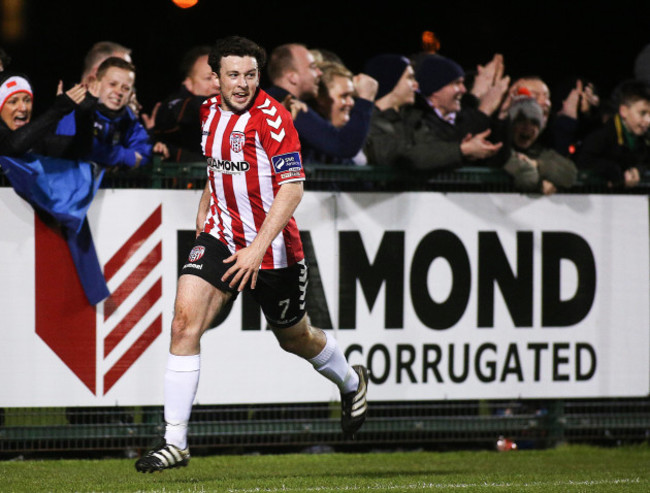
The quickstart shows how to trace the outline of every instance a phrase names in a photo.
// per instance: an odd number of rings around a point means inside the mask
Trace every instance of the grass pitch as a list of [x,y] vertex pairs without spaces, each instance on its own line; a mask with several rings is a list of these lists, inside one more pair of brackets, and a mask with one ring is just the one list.
[[395,492],[428,491],[507,492],[650,492],[650,445],[613,448],[567,446],[549,450],[529,450],[500,453],[491,451],[350,453],[259,455],[223,455],[193,458],[187,468],[151,474],[136,473],[133,460],[121,459],[86,460],[40,460],[0,462],[0,491],[5,492],[230,492],[234,493],[277,492]]

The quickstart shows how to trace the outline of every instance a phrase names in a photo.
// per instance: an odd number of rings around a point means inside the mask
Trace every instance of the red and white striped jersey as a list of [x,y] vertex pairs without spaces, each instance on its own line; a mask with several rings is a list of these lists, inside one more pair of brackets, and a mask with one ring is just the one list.
[[[241,114],[224,111],[220,108],[220,96],[213,97],[204,102],[201,109],[202,135],[202,148],[208,162],[207,170],[211,193],[210,207],[204,226],[204,232],[211,234],[226,245],[232,253],[249,245],[256,236],[282,183],[305,180],[301,159],[299,138],[290,114],[282,105],[263,91],[259,90],[254,102],[249,110]],[[295,219],[291,219],[283,230],[273,241],[266,253],[261,265],[261,269],[275,269],[290,266],[304,258],[303,249]]]

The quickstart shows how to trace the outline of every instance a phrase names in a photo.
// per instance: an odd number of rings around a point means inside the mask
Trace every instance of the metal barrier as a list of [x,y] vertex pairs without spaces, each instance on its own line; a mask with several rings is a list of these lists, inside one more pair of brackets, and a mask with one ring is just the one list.
[[[467,192],[516,193],[511,176],[501,168],[465,167],[455,170],[431,172],[412,172],[383,167],[366,166],[320,165],[305,165],[307,190],[374,191],[422,191]],[[107,188],[144,188],[189,189],[204,188],[206,181],[206,166],[204,162],[192,163],[170,163],[156,159],[151,167],[139,170],[121,171],[106,174],[102,187]],[[619,193],[646,194],[650,192],[650,173],[646,174],[638,187],[629,189],[621,187],[609,187],[589,170],[580,170],[576,184],[569,191],[573,193]]]
[[[305,165],[306,181],[306,190],[377,191],[420,191],[517,193],[509,174],[500,168],[474,167],[465,167],[453,170],[432,172],[414,172],[384,167],[364,166],[326,165]],[[204,162],[181,163],[172,163],[156,158],[151,166],[132,170],[112,169],[105,174],[101,188],[203,189],[206,182],[206,166]],[[650,193],[650,170],[643,176],[640,185],[634,188],[608,187],[605,182],[589,170],[579,170],[576,184],[567,193],[611,193],[644,194]],[[6,176],[0,171],[0,186],[10,186]]]
[[[190,440],[193,450],[235,450],[259,448],[302,448],[325,446],[345,448],[379,446],[458,447],[466,448],[493,447],[499,435],[516,441],[520,448],[550,447],[562,442],[610,444],[646,441],[650,438],[650,395],[642,398],[487,401],[480,400],[460,401],[371,402],[368,420],[353,442],[346,441],[340,432],[338,403],[319,403],[286,405],[194,406],[190,431]],[[106,450],[133,451],[145,448],[164,431],[162,407],[115,407],[106,408],[0,408],[0,457],[34,452]],[[468,168],[432,175],[412,174],[389,169],[324,165],[306,167],[307,178],[306,187],[311,190],[382,191],[425,190],[451,192],[514,192],[510,178],[502,169]],[[120,171],[107,174],[102,187],[107,188],[164,188],[191,189],[205,187],[205,167],[203,163],[173,164],[157,160],[151,168],[126,172]],[[587,172],[580,172],[579,181],[570,193],[623,193],[646,194],[650,191],[650,179],[646,176],[640,186],[634,189],[612,189]],[[8,186],[6,178],[0,173],[0,186]]]
[[[353,442],[345,440],[340,431],[338,403],[321,403],[286,405],[194,406],[190,425],[190,440],[193,449],[232,450],[270,448],[304,448],[323,446],[342,448],[414,446],[423,447],[492,448],[498,437],[503,436],[515,441],[519,448],[546,448],[562,443],[585,443],[607,445],[647,441],[650,437],[650,398],[629,399],[587,399],[563,400],[371,402],[368,419]],[[98,450],[130,451],[144,449],[165,432],[161,408],[157,407],[116,408],[8,408],[3,413],[4,422],[0,427],[0,455],[35,452]]]

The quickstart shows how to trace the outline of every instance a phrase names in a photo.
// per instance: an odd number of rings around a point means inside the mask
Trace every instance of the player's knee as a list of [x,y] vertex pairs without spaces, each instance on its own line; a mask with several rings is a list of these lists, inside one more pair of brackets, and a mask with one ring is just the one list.
[[196,338],[199,334],[199,332],[190,322],[190,320],[184,310],[177,310],[173,317],[171,329],[172,340],[176,340]]
[[320,350],[322,345],[318,337],[320,330],[311,328],[306,324],[299,328],[295,327],[288,329],[279,329],[274,331],[281,348],[286,351],[304,358],[309,358],[314,356]]
[[300,355],[304,347],[309,344],[310,337],[309,333],[305,331],[297,332],[287,332],[277,331],[276,335],[281,348],[287,352]]

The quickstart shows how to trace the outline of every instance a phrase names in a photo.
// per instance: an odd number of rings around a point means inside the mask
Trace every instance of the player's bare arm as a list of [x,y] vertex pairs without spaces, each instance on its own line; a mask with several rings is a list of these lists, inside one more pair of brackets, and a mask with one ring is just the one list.
[[211,194],[209,182],[207,182],[202,194],[199,204],[196,221],[196,237],[200,234],[203,229],[207,215],[209,207]]
[[236,262],[226,272],[221,280],[226,282],[230,279],[229,285],[233,288],[237,286],[238,291],[242,291],[250,280],[250,287],[254,289],[256,284],[258,271],[265,253],[272,242],[288,223],[295,211],[303,196],[303,182],[291,182],[282,185],[256,237],[249,246],[238,251],[230,257],[224,260],[225,263]]

